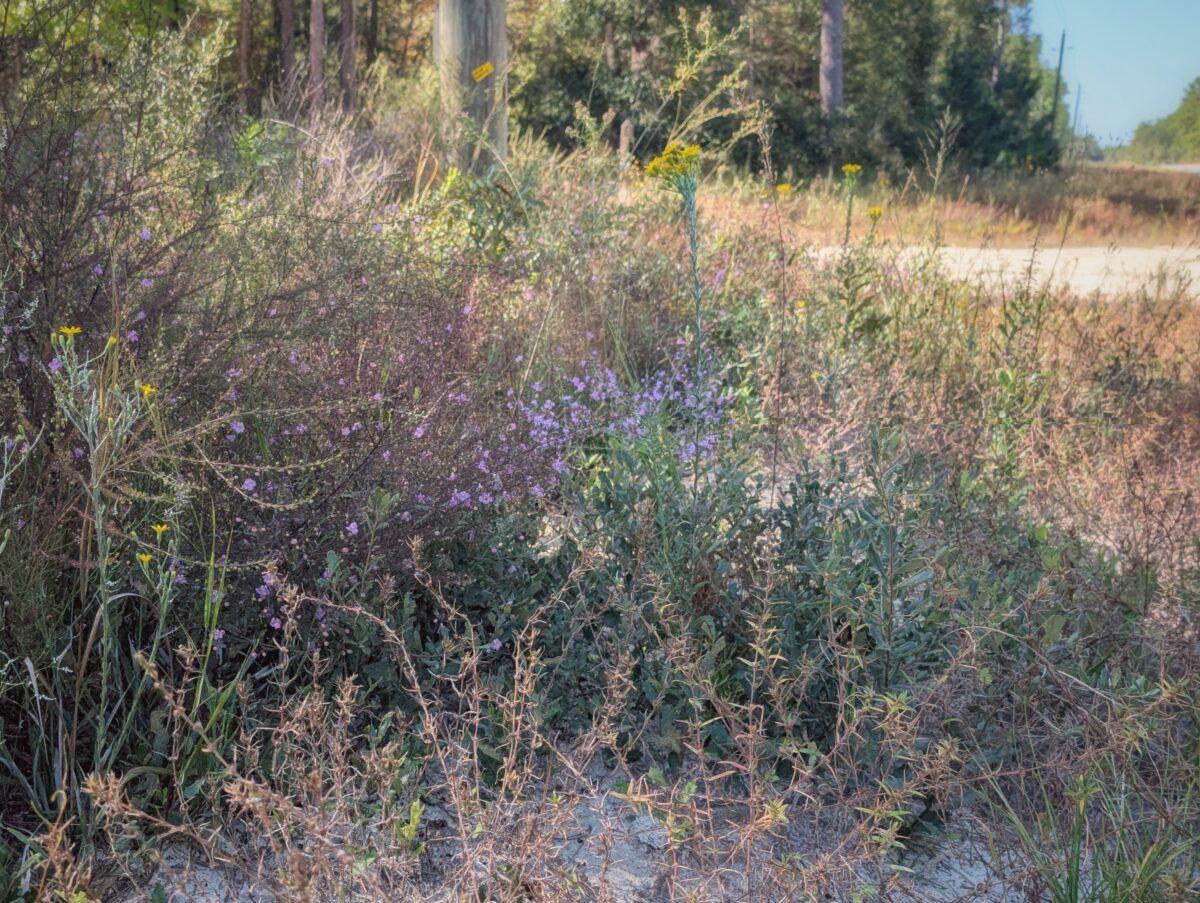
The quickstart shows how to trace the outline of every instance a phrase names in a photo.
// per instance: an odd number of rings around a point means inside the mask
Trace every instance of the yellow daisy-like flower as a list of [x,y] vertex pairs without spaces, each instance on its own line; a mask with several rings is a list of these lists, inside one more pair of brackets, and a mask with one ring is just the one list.
[[784,182],[777,185],[776,190],[777,194],[781,196],[786,196],[790,194],[792,190],[792,186],[788,183]]
[[868,209],[867,214],[872,221],[878,221],[882,216],[884,212],[882,206],[873,206]]
[[152,524],[152,530],[155,532],[156,536],[160,538],[169,528],[167,524],[160,523]]
[[861,165],[854,163],[847,163],[842,166],[842,173],[848,176],[856,175],[861,172],[862,168]]
[[118,340],[117,336],[114,334],[109,334],[107,341],[107,345],[112,346],[116,344]]
[[152,555],[148,553],[140,553],[137,557],[140,562],[144,565],[148,565],[152,559]]
[[81,327],[73,325],[63,325],[59,327],[59,333],[66,337],[73,337],[82,333]]
[[149,398],[150,395],[154,394],[157,390],[151,383],[141,383],[140,388],[143,398]]

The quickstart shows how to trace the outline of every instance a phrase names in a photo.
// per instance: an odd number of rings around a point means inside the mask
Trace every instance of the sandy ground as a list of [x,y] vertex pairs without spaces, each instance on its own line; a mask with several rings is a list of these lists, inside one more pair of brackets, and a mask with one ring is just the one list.
[[[1179,292],[1185,299],[1200,302],[1200,243],[1200,239],[1185,246],[1109,247],[1085,246],[1008,248],[949,246],[936,251],[946,272],[955,278],[992,287],[1018,287],[1030,279],[1035,287],[1086,297],[1094,295],[1109,297],[1140,293]],[[899,251],[899,261],[910,263],[932,252],[928,247],[912,246]],[[822,247],[815,252],[816,259],[827,266],[844,252],[838,247]]]
[[[1031,276],[1035,284],[1087,296],[1097,293],[1108,296],[1132,292],[1144,287],[1151,291],[1160,286],[1169,290],[1182,285],[1187,296],[1193,299],[1200,298],[1200,241],[1184,247],[1074,247],[1029,249],[948,247],[938,251],[946,268],[955,277],[968,280],[1013,285],[1019,284]],[[917,248],[909,253],[921,253]]]

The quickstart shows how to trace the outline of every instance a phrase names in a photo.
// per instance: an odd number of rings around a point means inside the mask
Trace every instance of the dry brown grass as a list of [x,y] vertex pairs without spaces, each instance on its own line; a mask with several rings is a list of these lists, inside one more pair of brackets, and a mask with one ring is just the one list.
[[[1058,173],[1007,176],[961,177],[947,181],[933,201],[915,179],[900,183],[883,182],[861,185],[856,203],[860,212],[876,204],[884,209],[877,236],[902,245],[923,243],[936,234],[943,245],[1029,248],[1033,243],[1075,246],[1188,246],[1200,240],[1200,176],[1132,167],[1087,164]],[[780,205],[787,235],[820,247],[840,244],[845,234],[845,204],[838,182],[820,178],[794,187]],[[752,195],[742,188],[704,196],[704,211],[714,222],[751,224],[761,218]],[[859,240],[867,233],[866,219],[860,216],[850,235]]]

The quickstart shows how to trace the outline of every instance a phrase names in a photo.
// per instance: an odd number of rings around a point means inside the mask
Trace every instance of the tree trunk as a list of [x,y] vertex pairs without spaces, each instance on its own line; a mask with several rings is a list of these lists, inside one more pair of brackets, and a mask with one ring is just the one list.
[[367,35],[367,55],[366,60],[368,68],[373,64],[376,58],[378,50],[378,0],[370,0]]
[[239,13],[238,46],[238,66],[240,103],[243,114],[248,115],[254,112],[251,108],[250,63],[252,32],[253,0],[240,0]]
[[451,156],[460,168],[478,171],[494,158],[506,159],[508,137],[506,0],[440,0],[434,23],[434,50],[440,76],[444,138]]
[[324,58],[325,42],[325,24],[323,0],[311,0],[309,63],[309,103],[311,111],[319,111],[324,105],[325,62]]
[[296,66],[295,49],[295,41],[296,21],[294,0],[278,0],[277,6],[279,17],[281,88],[285,107],[290,113],[295,90],[295,70]]
[[1005,47],[1009,15],[1008,0],[1002,0],[998,14],[993,62],[991,76],[991,86],[994,91],[1002,77]]
[[339,82],[343,111],[352,112],[355,107],[355,74],[357,58],[357,17],[356,0],[341,0],[340,46]]
[[826,116],[833,116],[840,112],[843,104],[843,44],[844,22],[844,0],[822,0],[822,15],[820,45],[820,91],[821,111]]

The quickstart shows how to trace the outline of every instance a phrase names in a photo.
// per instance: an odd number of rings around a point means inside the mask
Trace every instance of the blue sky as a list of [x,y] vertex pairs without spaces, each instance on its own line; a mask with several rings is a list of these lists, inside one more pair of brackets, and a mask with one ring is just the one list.
[[1104,145],[1126,142],[1139,123],[1167,115],[1177,107],[1187,85],[1200,75],[1200,0],[1032,0],[1032,30],[1043,35],[1043,58],[1050,66],[1056,65],[1060,34],[1065,27],[1067,34],[1064,74],[1070,93],[1069,103],[1074,114],[1076,92],[1082,84],[1080,129],[1092,132]]

